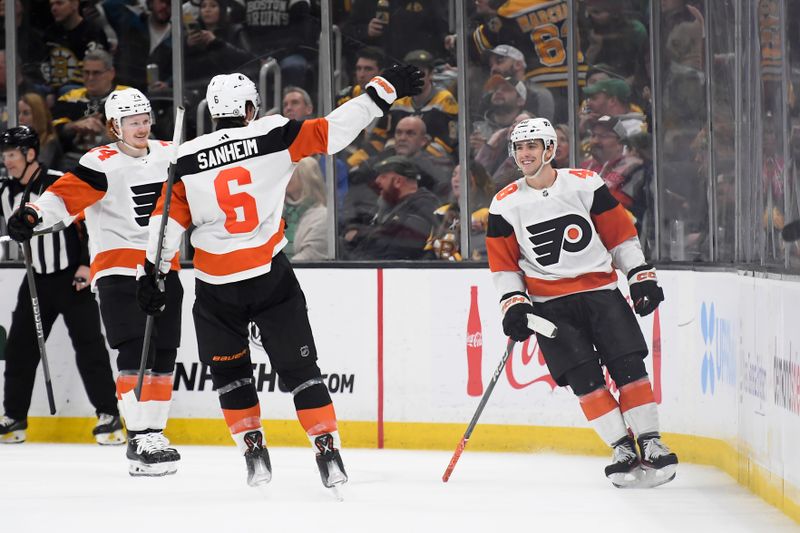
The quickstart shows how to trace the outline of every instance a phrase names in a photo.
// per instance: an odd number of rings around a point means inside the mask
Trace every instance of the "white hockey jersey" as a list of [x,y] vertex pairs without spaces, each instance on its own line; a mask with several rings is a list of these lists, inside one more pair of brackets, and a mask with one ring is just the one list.
[[[296,121],[277,115],[263,117],[243,127],[227,128],[198,137],[180,146],[175,181],[173,187],[162,257],[169,260],[177,251],[181,235],[191,224],[196,225],[190,239],[194,249],[195,277],[208,283],[221,284],[252,278],[270,272],[272,258],[286,245],[282,215],[286,187],[298,161],[304,157],[320,153],[334,154],[350,144],[362,129],[383,113],[369,96],[364,94],[347,102],[323,118]],[[152,215],[147,258],[154,263],[164,202],[163,195]]]
[[614,266],[626,273],[631,269],[645,263],[635,228],[630,216],[611,194],[601,178],[594,172],[583,169],[559,169],[552,187],[539,190],[531,188],[522,177],[498,192],[491,203],[486,240],[489,264],[497,290],[501,296],[513,292],[527,292],[536,303],[575,293],[616,287],[617,277]]
[[[165,182],[172,153],[171,142],[150,140],[148,155],[135,158],[124,153],[114,144],[96,147],[82,156],[74,170],[61,177],[36,201],[28,204],[39,212],[40,222],[36,229],[50,227],[62,221],[66,224],[83,211],[89,236],[92,281],[93,287],[98,278],[113,274],[135,276],[137,265],[143,264],[148,240],[148,226],[151,214]],[[172,267],[179,268],[177,256]]]

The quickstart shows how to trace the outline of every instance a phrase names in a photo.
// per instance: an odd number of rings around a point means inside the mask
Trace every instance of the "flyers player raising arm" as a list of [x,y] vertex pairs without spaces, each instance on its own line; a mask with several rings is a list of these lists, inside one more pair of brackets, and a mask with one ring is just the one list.
[[[548,120],[539,118],[521,121],[510,134],[509,152],[525,176],[498,192],[491,204],[487,236],[489,266],[501,300],[504,334],[521,343],[533,333],[527,326],[526,315],[533,312],[553,322],[560,331],[556,339],[536,335],[552,378],[561,386],[569,385],[578,397],[583,412],[600,437],[613,449],[613,461],[604,471],[615,486],[655,486],[673,480],[678,460],[661,441],[657,408],[643,360],[647,354],[647,346],[631,308],[617,288],[616,267],[627,275],[634,309],[641,317],[654,311],[664,298],[652,265],[646,264],[633,222],[596,173],[581,169],[553,169],[550,163],[556,152],[557,135]],[[618,402],[606,388],[602,367],[606,367],[620,390]],[[639,449],[628,433],[629,426],[637,440]]]
[[[320,153],[334,154],[350,144],[365,126],[388,111],[395,99],[419,93],[423,75],[413,66],[395,66],[366,83],[365,94],[353,98],[323,118],[297,121],[276,114],[255,120],[260,101],[254,83],[241,73],[215,76],[208,86],[207,101],[218,130],[181,144],[164,240],[163,258],[170,260],[177,251],[182,233],[193,223],[191,240],[194,247],[195,299],[193,313],[200,360],[209,366],[226,423],[248,468],[247,481],[251,486],[266,484],[272,477],[249,350],[248,324],[254,321],[260,329],[262,341],[273,368],[293,394],[297,416],[312,445],[323,484],[334,488],[348,480],[340,454],[340,443],[335,412],[317,362],[317,352],[307,314],[305,296],[282,249],[286,244],[281,216],[287,184],[297,163],[304,157]],[[156,282],[154,263],[164,202],[161,198],[152,214],[145,275],[139,280],[139,304],[147,313],[157,313],[162,295]]]
[[36,200],[17,212],[13,224],[19,227],[18,241],[29,238],[34,230],[46,229],[62,222],[68,224],[74,216],[84,211],[89,236],[92,288],[99,293],[101,315],[110,346],[118,351],[117,395],[128,432],[129,474],[136,476],[157,476],[175,473],[180,456],[162,433],[167,421],[172,391],[172,379],[180,336],[182,289],[176,272],[170,272],[165,281],[169,292],[164,313],[156,321],[157,336],[152,344],[140,402],[135,399],[134,390],[141,355],[146,316],[138,307],[135,298],[137,265],[143,264],[148,240],[149,216],[165,181],[172,153],[170,143],[149,139],[152,121],[150,102],[139,90],[128,88],[112,92],[105,101],[108,133],[116,142],[94,148],[82,156],[74,170],[61,177]]

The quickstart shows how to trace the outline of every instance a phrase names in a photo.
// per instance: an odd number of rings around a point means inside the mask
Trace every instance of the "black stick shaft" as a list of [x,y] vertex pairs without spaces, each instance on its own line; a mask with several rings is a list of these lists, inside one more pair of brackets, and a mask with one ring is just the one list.
[[32,255],[30,242],[26,240],[23,244],[24,265],[25,263],[27,281],[30,293],[36,333],[45,381],[45,385],[48,398],[50,413],[52,415],[56,414],[56,409],[50,373],[49,364],[46,352],[46,341],[44,333],[39,304],[38,297],[32,265]]
[[[168,220],[173,186],[177,163],[176,156],[170,164],[167,177],[163,210],[159,230],[159,234],[154,262],[155,273],[160,289],[164,291],[164,280],[160,270],[166,227]],[[154,316],[148,315],[146,323],[139,369],[138,368],[137,380],[134,391],[137,400],[141,401],[141,391],[149,353],[154,320]],[[177,110],[173,139],[173,147],[177,154],[183,124],[184,108],[179,106]]]
[[445,471],[442,478],[443,482],[447,482],[467,444],[487,402],[510,355],[513,351],[515,341],[509,339],[506,350],[486,389],[476,410],[466,430],[464,435],[457,446],[449,464]]

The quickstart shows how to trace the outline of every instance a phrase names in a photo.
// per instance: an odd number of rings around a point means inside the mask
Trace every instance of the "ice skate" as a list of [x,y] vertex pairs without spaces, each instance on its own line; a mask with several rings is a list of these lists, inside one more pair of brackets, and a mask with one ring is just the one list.
[[613,452],[612,463],[605,467],[605,473],[615,487],[620,488],[630,488],[638,486],[643,476],[642,468],[640,467],[641,463],[637,454],[635,444],[632,438],[627,436],[613,445]]
[[27,419],[17,420],[4,416],[0,417],[0,443],[6,444],[17,443],[24,443],[26,439]]
[[120,445],[125,443],[126,441],[122,428],[120,417],[104,413],[98,414],[98,420],[96,425],[92,432],[98,444],[103,445]]
[[162,432],[139,433],[130,437],[126,454],[129,460],[129,475],[134,476],[162,476],[177,473],[177,464],[180,459],[180,455],[177,450],[169,446],[169,442]]
[[334,448],[333,436],[328,433],[315,437],[314,444],[317,451],[316,457],[317,465],[319,469],[323,485],[327,488],[335,489],[339,486],[347,482],[348,478],[338,449]]
[[265,485],[271,481],[271,464],[267,448],[263,445],[263,436],[261,431],[252,431],[245,434],[244,439],[247,449],[244,454],[247,467],[247,482],[249,486],[254,487]]
[[671,452],[667,446],[661,441],[659,433],[640,435],[637,440],[640,448],[642,457],[641,461],[644,478],[641,482],[642,488],[650,488],[659,486],[669,482],[675,478],[678,461],[676,454]]

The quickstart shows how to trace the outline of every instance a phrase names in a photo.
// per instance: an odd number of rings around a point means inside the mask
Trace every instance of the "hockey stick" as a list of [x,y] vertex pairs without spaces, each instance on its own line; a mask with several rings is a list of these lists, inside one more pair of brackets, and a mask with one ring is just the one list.
[[511,339],[509,339],[506,350],[486,389],[476,410],[464,434],[456,448],[451,460],[442,477],[442,481],[446,483],[449,479],[456,465],[468,442],[482,412],[498,380],[499,376],[503,369],[516,343]]
[[[47,230],[39,231],[34,231],[32,236],[37,236],[44,235],[57,232],[62,230],[66,228],[66,226],[63,222],[59,222]],[[10,242],[14,239],[7,235],[2,235],[0,238],[0,243]]]
[[[457,446],[449,464],[444,473],[442,481],[446,483],[449,479],[456,465],[468,442],[482,412],[510,355],[513,351],[515,341],[509,339],[507,348],[485,391],[476,411],[471,420],[461,440]],[[535,332],[550,338],[554,338],[557,334],[557,327],[551,322],[537,315],[529,314],[527,316],[528,327]]]
[[[173,153],[168,171],[162,217],[159,230],[159,234],[154,262],[155,274],[159,290],[164,291],[164,276],[160,268],[163,246],[171,201],[171,196],[177,163],[177,155],[180,144],[185,110],[181,105],[177,107],[173,137]],[[147,314],[142,350],[136,383],[134,391],[137,401],[141,401],[141,393],[144,375],[146,369],[155,316]]]
[[[56,414],[56,409],[48,359],[46,353],[45,338],[39,305],[37,292],[32,264],[32,253],[29,239],[22,243],[24,264],[26,269],[26,276],[29,289],[36,333],[38,345],[45,381],[45,386],[47,394],[50,413],[52,415]],[[21,209],[27,204],[30,198],[31,189],[34,182],[38,177],[41,171],[41,167],[39,167],[36,172],[30,179],[23,193],[20,208]]]

